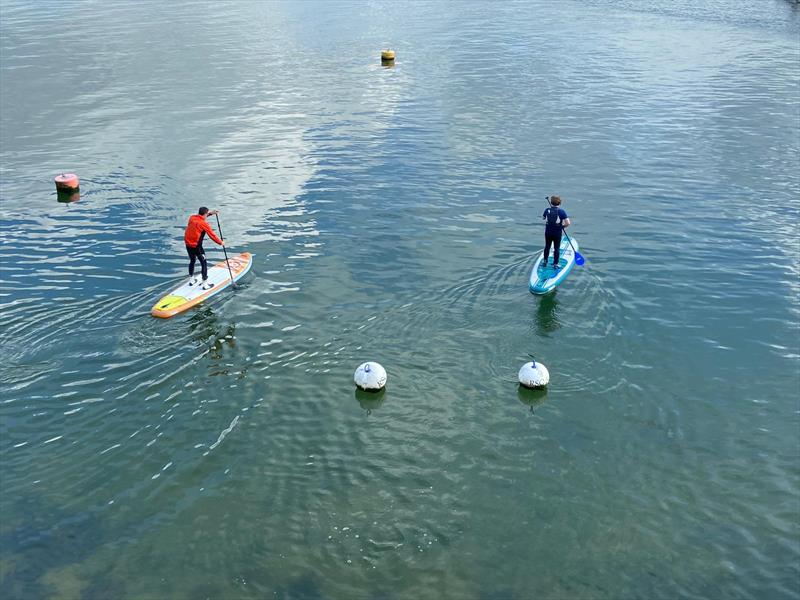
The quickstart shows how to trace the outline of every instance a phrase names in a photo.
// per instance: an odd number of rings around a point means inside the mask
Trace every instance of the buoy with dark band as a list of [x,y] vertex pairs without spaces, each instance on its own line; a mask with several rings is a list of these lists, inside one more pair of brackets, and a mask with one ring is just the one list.
[[381,60],[383,64],[391,63],[395,60],[395,56],[396,56],[394,51],[389,49],[385,49],[387,50],[382,50],[381,55]]
[[79,180],[76,174],[70,173],[63,173],[56,176],[54,180],[57,190],[75,190],[79,188]]

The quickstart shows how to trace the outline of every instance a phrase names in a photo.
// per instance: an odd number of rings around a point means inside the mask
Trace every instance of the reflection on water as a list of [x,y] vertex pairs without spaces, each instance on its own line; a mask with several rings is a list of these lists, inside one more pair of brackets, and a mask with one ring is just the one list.
[[59,188],[57,188],[57,201],[63,203],[69,203],[78,201],[80,198],[80,192],[79,188],[74,189],[70,190]]
[[550,293],[537,298],[538,304],[536,311],[536,328],[538,335],[547,336],[561,328],[561,324],[558,318],[558,302],[557,297],[558,291],[557,289]]
[[[192,309],[188,319],[189,331],[191,337],[200,347],[208,349],[208,357],[215,362],[210,367],[209,376],[229,375],[232,369],[228,363],[219,363],[225,356],[225,349],[234,349],[236,345],[236,323],[222,325],[214,309],[210,306],[201,305]],[[242,378],[246,373],[246,368],[240,365],[237,371]]]
[[356,388],[355,393],[355,397],[361,408],[365,410],[367,415],[371,414],[372,411],[377,409],[384,403],[386,394],[386,387],[376,392],[370,392]]
[[528,407],[531,413],[534,413],[534,408],[544,403],[548,392],[547,387],[539,389],[534,389],[528,388],[520,384],[518,387],[517,394],[519,401],[524,405]]

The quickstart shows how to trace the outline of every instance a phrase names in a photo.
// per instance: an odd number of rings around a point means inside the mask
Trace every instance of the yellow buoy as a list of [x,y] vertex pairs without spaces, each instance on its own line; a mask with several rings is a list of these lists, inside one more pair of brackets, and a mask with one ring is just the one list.
[[386,50],[382,50],[381,53],[381,58],[382,62],[391,62],[395,60],[395,51],[388,49]]

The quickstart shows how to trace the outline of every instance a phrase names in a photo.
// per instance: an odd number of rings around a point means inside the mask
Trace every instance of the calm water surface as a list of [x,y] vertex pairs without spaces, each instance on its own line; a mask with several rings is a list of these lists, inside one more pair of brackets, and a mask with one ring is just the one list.
[[[646,3],[608,0],[577,2],[30,2],[3,0],[0,5],[0,193],[1,198],[0,596],[4,598],[370,598],[380,599],[677,598],[800,598],[800,155],[800,28],[797,5],[783,0]],[[149,307],[186,272],[181,229],[200,204],[219,208],[229,247],[256,253],[253,271],[238,289],[169,322],[150,318]],[[548,298],[529,295],[526,278],[541,243],[544,195],[562,194],[587,262]],[[390,385],[380,397],[355,394],[351,374],[367,358],[386,365]],[[519,392],[515,374],[531,353],[548,366],[553,380],[545,395]],[[81,198],[76,204],[58,203],[51,178],[66,169],[81,175]],[[396,67],[384,70],[377,59],[382,46],[397,49]]]

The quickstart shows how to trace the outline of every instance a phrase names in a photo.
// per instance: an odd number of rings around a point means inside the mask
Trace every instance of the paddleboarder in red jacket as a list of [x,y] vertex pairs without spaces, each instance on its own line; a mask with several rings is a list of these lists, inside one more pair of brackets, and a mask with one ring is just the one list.
[[[215,234],[206,220],[207,217],[217,214],[217,210],[211,211],[206,207],[200,207],[197,214],[190,217],[184,236],[187,252],[190,258],[189,273],[191,286],[200,284],[202,289],[209,289],[213,287],[213,283],[207,282],[208,276],[207,264],[202,243],[206,233],[216,243],[224,247],[224,241]],[[202,280],[194,275],[195,260],[200,260]]]

